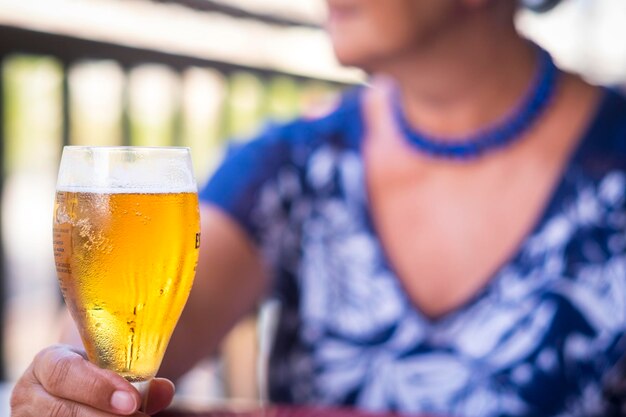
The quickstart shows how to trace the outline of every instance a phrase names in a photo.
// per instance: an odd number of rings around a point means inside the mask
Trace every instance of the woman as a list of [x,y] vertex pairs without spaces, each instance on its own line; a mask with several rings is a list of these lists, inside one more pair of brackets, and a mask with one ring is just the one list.
[[[558,72],[548,54],[517,35],[513,24],[514,0],[329,0],[328,30],[339,60],[374,75],[371,87],[350,91],[335,112],[321,120],[298,121],[266,133],[227,160],[201,194],[204,239],[196,283],[161,370],[166,377],[177,377],[213,348],[231,325],[270,292],[283,303],[270,366],[270,396],[272,401],[355,406],[363,409],[465,416],[520,416],[587,415],[607,412],[604,382],[625,348],[619,341],[626,325],[626,119],[626,101],[616,93],[589,85],[575,75]],[[41,416],[54,409],[58,415],[87,416],[130,415],[138,409],[139,395],[120,377],[94,367],[66,347],[53,347],[41,352],[18,383],[12,398],[13,416]],[[152,411],[164,406],[171,398],[173,386],[161,379],[152,385]]]

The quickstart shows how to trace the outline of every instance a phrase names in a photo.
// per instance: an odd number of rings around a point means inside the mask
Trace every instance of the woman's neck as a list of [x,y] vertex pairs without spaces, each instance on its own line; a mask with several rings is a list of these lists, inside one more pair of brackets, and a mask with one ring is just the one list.
[[408,52],[382,71],[392,76],[400,87],[403,108],[409,123],[430,134],[453,137],[474,132],[504,117],[518,102],[531,83],[537,64],[536,52],[531,44],[517,35],[512,23],[506,25],[502,21],[485,24],[486,15],[460,18],[449,30],[427,45],[421,45],[418,51]]

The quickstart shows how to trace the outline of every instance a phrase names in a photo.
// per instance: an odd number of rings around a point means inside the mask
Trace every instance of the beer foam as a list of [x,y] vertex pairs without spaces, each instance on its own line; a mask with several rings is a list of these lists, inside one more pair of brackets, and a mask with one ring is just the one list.
[[197,192],[197,187],[193,172],[188,148],[112,147],[76,147],[70,146],[64,148],[58,175],[57,191],[100,193],[118,194],[123,193],[166,193]]
[[137,188],[123,187],[117,188],[109,187],[111,188],[99,187],[83,187],[61,186],[57,186],[56,191],[62,192],[81,193],[104,194],[162,194],[197,193],[197,188],[180,189],[164,188],[159,189],[157,188]]

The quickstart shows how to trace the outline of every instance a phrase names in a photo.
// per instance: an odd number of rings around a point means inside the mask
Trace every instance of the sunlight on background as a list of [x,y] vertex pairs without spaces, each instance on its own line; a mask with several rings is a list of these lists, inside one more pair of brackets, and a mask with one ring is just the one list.
[[99,62],[84,62],[72,68],[69,74],[69,82],[73,87],[70,92],[70,99],[71,111],[74,115],[71,128],[74,138],[73,143],[77,145],[105,145],[121,141],[122,134],[120,123],[122,115],[122,109],[119,104],[123,99],[124,76],[120,67],[114,61],[101,61]]
[[[69,118],[69,144],[113,145],[119,144],[191,146],[198,183],[204,183],[223,154],[227,138],[244,141],[268,123],[279,123],[301,114],[314,115],[326,112],[343,86],[364,80],[360,71],[338,67],[320,24],[325,13],[322,0],[227,0],[206,2],[244,11],[248,17],[233,17],[219,11],[195,10],[168,2],[153,2],[146,0],[0,0],[0,29],[7,27],[128,46],[239,66],[243,69],[225,72],[209,65],[179,69],[155,61],[125,68],[114,60],[82,60],[67,67],[56,57],[20,51],[2,58],[4,133],[4,185],[1,205],[7,293],[4,339],[8,380],[17,378],[36,352],[58,338],[58,317],[61,301],[53,265],[50,228],[55,177],[63,139],[64,116]],[[544,16],[521,12],[517,21],[521,31],[554,54],[556,60],[562,67],[579,71],[595,82],[622,85],[626,82],[626,0],[570,0]],[[210,391],[213,396],[224,396],[224,388],[204,373],[199,373],[195,381],[205,381],[189,389],[197,394]],[[272,24],[249,16],[268,16],[290,20],[288,25]],[[62,98],[65,84],[69,90],[67,112],[63,112]],[[9,44],[13,39],[1,38],[0,45]],[[205,365],[215,373],[214,364]]]
[[[212,12],[198,12],[170,4],[155,5],[148,1],[106,0],[0,0],[0,22],[39,30],[91,39],[104,40],[132,46],[145,47],[174,52],[182,52],[196,56],[254,66],[269,67],[302,75],[342,80],[354,80],[354,73],[339,68],[335,62],[330,48],[321,30],[307,27],[277,27],[245,19],[238,19]],[[309,16],[304,6],[295,6],[299,3],[311,5],[311,0],[291,4],[274,0],[270,2],[275,5],[268,13],[280,3],[286,11],[300,11],[299,16]],[[241,3],[254,4],[253,10],[264,9],[264,1],[240,1]],[[239,2],[225,2],[232,5]]]

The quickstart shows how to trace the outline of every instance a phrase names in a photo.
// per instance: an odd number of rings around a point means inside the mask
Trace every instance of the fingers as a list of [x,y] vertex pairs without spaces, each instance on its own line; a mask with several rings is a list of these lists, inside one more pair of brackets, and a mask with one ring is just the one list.
[[174,390],[174,385],[170,380],[159,378],[155,378],[150,385],[150,390],[148,396],[148,403],[146,412],[151,415],[163,409],[169,405],[173,399],[175,388]]
[[[41,385],[32,385],[30,390],[26,391],[16,386],[11,401],[11,417],[33,417],[37,416],[58,417],[114,417],[119,415],[95,409],[86,405],[68,400],[55,397],[46,392]],[[146,415],[137,413],[132,416],[144,416]]]
[[[38,417],[43,415],[53,417],[110,417],[124,415],[139,417],[148,415],[138,412],[141,400],[138,392],[132,385],[115,373],[101,369],[87,361],[80,353],[65,346],[54,346],[39,353],[29,368],[15,386],[11,399],[11,417]],[[174,386],[170,381],[163,379],[154,379],[150,385],[148,411],[151,415],[165,408],[173,400]]]
[[[65,346],[54,346],[39,353],[31,366],[16,386],[12,399],[12,406],[32,410],[34,414],[14,414],[21,416],[49,415],[68,416],[90,416],[131,415],[138,410],[140,403],[139,393],[130,384],[117,374],[99,368],[86,360],[78,353]],[[36,395],[29,405],[28,398],[32,399]]]

